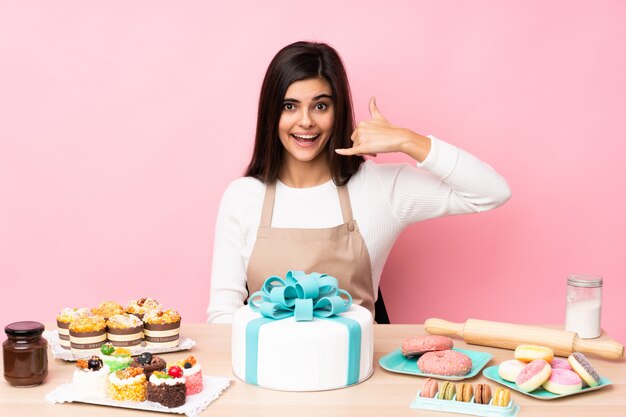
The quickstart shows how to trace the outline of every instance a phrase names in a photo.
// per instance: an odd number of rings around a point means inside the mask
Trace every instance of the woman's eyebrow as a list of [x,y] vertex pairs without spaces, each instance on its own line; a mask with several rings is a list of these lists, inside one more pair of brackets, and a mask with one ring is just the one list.
[[[323,98],[327,98],[331,100],[333,99],[332,95],[325,93],[323,93],[313,97],[313,101],[316,101]],[[296,103],[300,103],[300,101],[296,99],[292,98],[286,98],[285,97],[284,102]]]

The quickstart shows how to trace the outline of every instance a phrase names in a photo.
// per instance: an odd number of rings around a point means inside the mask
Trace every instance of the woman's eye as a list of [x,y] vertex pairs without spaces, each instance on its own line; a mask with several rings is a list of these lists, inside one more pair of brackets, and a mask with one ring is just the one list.
[[329,107],[324,103],[318,103],[315,105],[315,109],[318,110],[325,110]]
[[295,107],[293,103],[286,103],[283,105],[283,109],[286,110],[290,110],[288,111],[295,109]]

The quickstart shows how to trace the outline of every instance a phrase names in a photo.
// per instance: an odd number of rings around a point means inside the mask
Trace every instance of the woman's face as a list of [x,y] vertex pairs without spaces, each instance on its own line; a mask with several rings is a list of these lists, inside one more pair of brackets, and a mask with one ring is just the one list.
[[334,109],[331,85],[324,78],[313,78],[294,82],[287,89],[283,103],[283,107],[278,128],[278,133],[280,140],[286,151],[285,158],[303,162],[313,161],[321,155],[330,137],[334,121]]

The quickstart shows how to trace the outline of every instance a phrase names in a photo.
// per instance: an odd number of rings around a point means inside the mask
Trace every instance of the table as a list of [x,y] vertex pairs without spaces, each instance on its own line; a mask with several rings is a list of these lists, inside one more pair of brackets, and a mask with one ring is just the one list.
[[[245,384],[234,377],[231,368],[230,341],[231,325],[204,324],[183,324],[181,334],[197,341],[197,346],[190,351],[202,363],[204,375],[228,376],[232,379],[231,386],[203,412],[201,416],[270,416],[274,417],[339,416],[430,416],[461,415],[412,409],[408,407],[423,382],[424,378],[387,372],[378,365],[379,358],[399,347],[402,340],[407,337],[426,334],[423,325],[374,325],[375,342],[374,375],[368,380],[352,388],[321,392],[296,393],[268,390]],[[522,407],[518,416],[621,416],[626,415],[626,360],[611,361],[589,355],[589,359],[601,375],[611,380],[614,384],[594,392],[550,401],[537,400],[513,391],[512,398]],[[74,364],[54,358],[49,355],[49,375],[44,384],[33,388],[14,388],[3,380],[0,383],[0,415],[23,416],[147,416],[158,416],[153,412],[140,411],[76,403],[68,404],[48,404],[44,398],[45,394],[60,384],[71,381]],[[488,366],[512,358],[513,351],[469,345],[455,337],[455,347],[477,349],[493,353],[494,357]],[[160,355],[168,362],[184,358],[188,351]],[[473,383],[489,382],[493,389],[499,385],[480,376],[468,380]],[[46,324],[46,329],[54,329],[54,323]]]

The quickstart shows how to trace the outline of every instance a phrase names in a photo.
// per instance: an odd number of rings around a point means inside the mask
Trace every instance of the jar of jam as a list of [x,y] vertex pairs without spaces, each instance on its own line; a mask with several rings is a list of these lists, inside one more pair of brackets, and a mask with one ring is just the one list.
[[47,342],[42,336],[44,325],[38,322],[30,321],[24,321],[8,324],[5,329],[8,339],[3,342],[4,378],[12,385],[18,387],[26,387],[39,385],[44,381],[48,373]]

